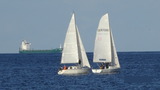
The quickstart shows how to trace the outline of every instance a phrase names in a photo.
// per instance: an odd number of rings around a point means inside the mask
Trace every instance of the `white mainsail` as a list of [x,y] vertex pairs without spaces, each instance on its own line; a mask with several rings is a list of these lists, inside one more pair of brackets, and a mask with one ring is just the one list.
[[101,62],[108,63],[108,62],[110,63],[112,59],[111,50],[111,37],[110,32],[109,21],[108,14],[105,14],[100,20],[96,35],[94,50],[94,55],[93,62]]
[[78,49],[77,40],[76,27],[75,18],[74,14],[73,14],[68,28],[65,39],[63,49],[61,61],[61,63],[78,63],[79,59],[78,54]]
[[76,25],[75,19],[75,15],[73,14],[70,22],[66,36],[66,39],[65,40],[62,54],[61,63],[78,63],[80,59],[81,63],[82,68],[83,67],[86,66],[90,68],[90,64],[89,64],[88,60],[83,44],[79,33],[78,28]]

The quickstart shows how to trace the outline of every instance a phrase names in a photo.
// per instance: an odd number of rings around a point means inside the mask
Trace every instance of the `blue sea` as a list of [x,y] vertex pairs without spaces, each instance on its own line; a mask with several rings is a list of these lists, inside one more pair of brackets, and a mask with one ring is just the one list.
[[[86,75],[70,76],[62,76],[57,74],[58,68],[59,70],[60,64],[61,55],[60,53],[54,54],[0,54],[0,90],[160,90],[160,52],[119,52],[118,54],[121,67],[121,69],[119,73],[115,74],[93,74],[91,73]],[[91,65],[93,68],[96,64],[92,63],[93,53],[87,53],[88,58]]]

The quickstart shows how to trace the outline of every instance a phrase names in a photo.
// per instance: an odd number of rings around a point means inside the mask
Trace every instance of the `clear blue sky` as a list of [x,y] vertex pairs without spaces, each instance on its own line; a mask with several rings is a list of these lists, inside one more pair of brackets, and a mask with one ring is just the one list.
[[0,53],[17,53],[22,40],[26,40],[32,43],[32,48],[37,49],[46,49],[57,48],[61,44],[63,44],[65,36],[71,16],[73,10],[76,14],[77,23],[82,40],[85,48],[87,52],[89,51],[93,51],[94,43],[95,36],[99,21],[102,15],[109,13],[110,24],[114,37],[117,51],[160,51],[160,44],[159,40],[160,36],[160,0],[0,0]]

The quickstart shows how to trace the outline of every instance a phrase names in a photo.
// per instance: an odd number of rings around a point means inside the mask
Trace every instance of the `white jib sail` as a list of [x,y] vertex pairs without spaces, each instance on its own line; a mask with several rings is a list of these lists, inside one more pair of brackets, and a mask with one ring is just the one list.
[[77,29],[78,40],[79,54],[79,59],[81,60],[82,64],[81,63],[82,67],[87,66],[90,68],[90,66],[86,53],[81,39],[78,29],[78,26]]
[[112,52],[112,63],[115,67],[120,68],[119,60],[117,54],[117,52],[115,47],[112,31],[111,34],[111,40]]
[[111,62],[112,58],[111,53],[111,39],[110,32],[109,21],[108,14],[105,14],[100,20],[96,35],[94,50],[94,53],[93,62]]
[[61,63],[78,63],[79,60],[78,53],[77,39],[76,30],[75,15],[73,14],[68,28],[65,39],[64,44],[63,50],[62,54]]

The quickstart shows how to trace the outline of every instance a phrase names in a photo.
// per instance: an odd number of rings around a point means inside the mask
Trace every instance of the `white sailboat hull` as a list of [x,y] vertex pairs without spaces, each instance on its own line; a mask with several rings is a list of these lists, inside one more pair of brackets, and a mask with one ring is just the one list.
[[118,67],[108,67],[110,68],[105,69],[107,68],[103,69],[92,69],[93,74],[94,73],[96,73],[99,74],[97,73],[102,74],[109,74],[116,73],[120,71],[120,68]]
[[86,67],[85,68],[81,67],[83,68],[70,69],[63,70],[59,70],[58,73],[60,75],[74,75],[87,74],[90,72],[90,68]]

